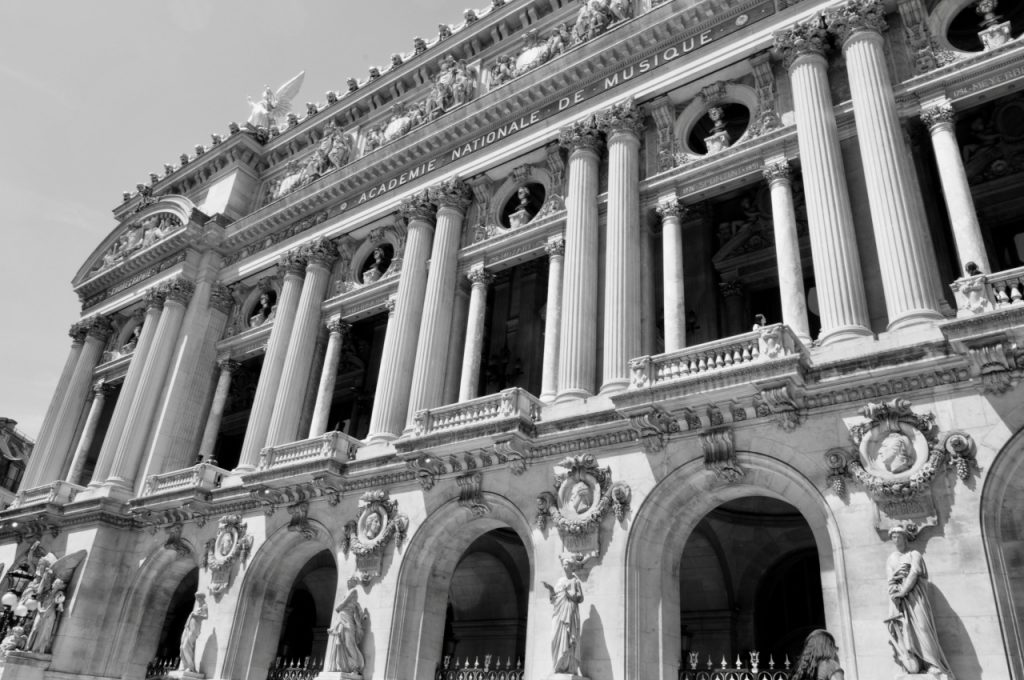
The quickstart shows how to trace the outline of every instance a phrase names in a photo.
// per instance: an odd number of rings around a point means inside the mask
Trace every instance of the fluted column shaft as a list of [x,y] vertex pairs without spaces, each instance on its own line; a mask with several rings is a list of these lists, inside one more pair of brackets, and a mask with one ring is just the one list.
[[827,64],[823,52],[825,35],[814,20],[776,38],[784,50],[792,84],[797,133],[804,183],[816,284],[822,328],[819,340],[825,344],[870,335],[869,318],[850,202],[827,75]]
[[330,412],[336,380],[338,367],[345,338],[351,328],[349,324],[339,319],[333,319],[327,325],[329,335],[316,403],[314,408],[309,435],[310,438],[324,434],[327,430]]
[[117,400],[110,418],[92,477],[90,486],[102,483],[109,477],[118,446],[123,436],[129,413],[136,398],[145,366],[154,341],[164,305],[164,292],[158,288],[147,292],[146,310],[141,331]]
[[928,127],[942,189],[962,271],[967,262],[975,262],[984,273],[991,272],[990,265],[968,179],[956,137],[953,107],[947,102],[941,102],[925,108],[921,115],[922,120]]
[[111,390],[111,386],[99,380],[93,387],[93,397],[87,418],[66,478],[71,484],[82,484],[81,478],[89,451],[93,444],[106,402],[106,396]]
[[438,406],[442,403],[445,369],[450,340],[457,269],[457,254],[464,215],[470,201],[471,191],[466,183],[453,179],[429,191],[431,201],[438,205],[437,224],[423,304],[425,312],[422,316],[415,359],[407,417],[407,423],[411,423],[416,411]]
[[237,469],[244,470],[254,469],[259,459],[259,453],[265,445],[286,356],[299,302],[306,263],[296,251],[291,251],[283,258],[280,266],[284,271],[281,293],[278,299],[273,325],[264,358]]
[[600,137],[595,124],[587,120],[562,131],[562,144],[569,147],[566,234],[563,283],[563,304],[560,333],[558,371],[559,399],[585,398],[593,394],[595,385],[596,358],[599,245],[597,193],[598,189]]
[[199,450],[198,457],[201,462],[212,462],[226,403],[230,392],[232,377],[234,373],[240,365],[239,362],[226,358],[218,361],[219,375],[212,402]]
[[461,380],[458,401],[463,402],[477,397],[484,340],[486,316],[486,303],[488,287],[495,277],[481,266],[472,268],[468,275],[471,282],[471,287],[465,346],[461,374]]
[[[62,370],[46,413],[42,422],[34,448],[36,453],[46,450],[61,406],[68,386],[84,344],[86,332],[78,322],[71,326],[69,332],[72,342],[65,364]],[[23,484],[24,488],[29,488]]]
[[915,209],[913,193],[920,188],[914,185],[883,51],[884,39],[880,32],[884,26],[884,10],[879,2],[848,4],[831,14],[833,27],[838,27],[843,40],[843,48],[849,80],[857,133],[887,308],[890,329],[943,318],[937,310],[936,292],[932,288],[928,267],[934,255],[926,250],[925,227]]
[[158,401],[164,390],[164,386],[188,303],[194,289],[192,282],[184,279],[177,279],[166,286],[164,308],[157,325],[155,336],[140,377],[139,387],[129,409],[122,435],[119,440],[107,482],[126,491],[132,491],[136,482],[148,438],[152,427]]
[[331,266],[337,257],[337,248],[332,242],[321,238],[302,250],[308,262],[305,279],[302,289],[284,363],[278,392],[268,430],[266,446],[275,446],[296,440],[304,397],[307,391],[321,319],[320,308],[326,293],[330,277]]
[[546,402],[554,401],[558,392],[558,369],[562,308],[563,272],[565,240],[559,236],[549,239],[545,247],[549,260],[542,372],[542,386],[540,398]]
[[604,276],[603,352],[601,393],[614,394],[625,390],[630,384],[629,360],[640,355],[641,334],[640,303],[639,159],[641,115],[631,100],[602,112],[599,121],[607,136],[609,171],[608,202]]
[[61,406],[54,421],[50,438],[45,449],[33,451],[23,487],[27,489],[57,480],[65,469],[85,403],[91,389],[93,372],[101,356],[111,329],[108,319],[102,317],[93,317],[81,323],[86,330],[85,340],[67,384]]
[[768,165],[764,171],[764,176],[769,185],[772,208],[773,227],[783,323],[789,326],[802,341],[809,345],[811,341],[809,327],[795,208],[792,193],[791,171],[787,161],[778,161]]
[[685,213],[685,208],[673,196],[660,202],[656,209],[662,220],[663,295],[664,299],[664,352],[672,352],[685,347],[686,314],[684,292],[683,248],[681,218]]
[[395,298],[395,308],[389,317],[367,441],[375,442],[390,441],[401,433],[406,421],[418,335],[423,314],[423,304],[427,278],[427,260],[430,254],[434,228],[435,212],[425,195],[420,194],[405,202],[400,211],[408,219],[408,228],[400,278]]
[[462,371],[469,313],[470,292],[466,286],[459,282],[455,290],[453,305],[452,333],[447,354],[442,404],[453,404],[459,402],[459,393],[462,376]]

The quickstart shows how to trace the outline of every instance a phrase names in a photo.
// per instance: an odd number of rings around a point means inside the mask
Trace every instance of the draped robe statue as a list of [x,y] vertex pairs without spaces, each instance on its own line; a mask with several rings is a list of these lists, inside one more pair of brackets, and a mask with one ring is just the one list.
[[357,601],[357,591],[351,590],[346,598],[336,609],[338,615],[336,625],[329,633],[330,639],[327,655],[327,671],[357,675],[361,674],[365,665],[365,660],[361,647],[366,632],[368,613]]
[[208,610],[205,600],[205,593],[196,593],[194,607],[187,620],[182,635],[180,643],[180,670],[194,673],[199,672],[195,656],[196,646],[202,623],[208,616]]
[[548,588],[551,602],[554,606],[552,620],[553,627],[551,648],[554,667],[554,673],[582,676],[580,650],[579,646],[581,625],[579,609],[579,605],[583,600],[582,584],[574,573],[568,576],[560,578],[554,587],[547,583],[543,584]]

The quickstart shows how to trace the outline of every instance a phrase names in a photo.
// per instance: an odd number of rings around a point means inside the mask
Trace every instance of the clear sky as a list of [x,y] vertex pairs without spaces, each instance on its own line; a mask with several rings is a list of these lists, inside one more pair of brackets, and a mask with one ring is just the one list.
[[301,2],[250,0],[65,0],[35,0],[0,4],[0,190],[0,291],[5,311],[0,319],[0,417],[15,418],[20,429],[35,438],[70,347],[68,329],[81,313],[69,280],[115,224],[110,210],[121,202],[121,192],[148,181],[148,176],[198,144],[209,144],[211,131],[227,135],[228,121],[244,122],[249,113],[246,96],[258,97],[265,83],[275,88],[300,71],[307,71],[297,102],[324,102],[326,90],[344,90],[347,77],[365,78],[369,65],[386,66],[393,52],[409,52],[414,36],[434,38],[439,23],[460,24],[465,7],[483,9],[490,0],[320,0]]

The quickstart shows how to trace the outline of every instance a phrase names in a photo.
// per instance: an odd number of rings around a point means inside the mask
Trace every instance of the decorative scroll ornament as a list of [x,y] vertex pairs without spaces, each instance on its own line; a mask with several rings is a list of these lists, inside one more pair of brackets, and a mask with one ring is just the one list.
[[677,433],[681,430],[679,422],[664,411],[656,407],[651,407],[648,411],[629,416],[630,426],[636,433],[637,438],[647,453],[658,453],[663,450],[670,434]]
[[246,536],[247,528],[240,515],[233,514],[222,517],[219,521],[217,537],[208,541],[204,566],[211,571],[210,593],[218,600],[230,587],[238,564],[246,561],[253,545],[253,536]]
[[309,540],[316,538],[317,534],[316,528],[308,519],[309,505],[307,501],[302,501],[288,507],[290,518],[287,526],[287,530],[299,533],[304,539]]
[[350,550],[356,557],[356,572],[349,582],[368,584],[382,573],[384,551],[394,537],[396,548],[400,549],[405,539],[409,522],[406,516],[398,512],[398,502],[390,499],[388,491],[380,489],[367,492],[360,498],[357,518],[346,525],[344,551],[346,556]]
[[566,570],[573,572],[582,569],[591,558],[596,557],[599,551],[599,533],[600,523],[611,507],[617,519],[623,519],[628,514],[632,490],[623,482],[612,483],[610,467],[600,468],[592,454],[566,457],[558,466],[564,470],[555,474],[555,495],[545,491],[538,498],[538,525],[545,529],[549,518],[558,530],[562,540],[564,550],[560,558]]
[[704,452],[704,460],[705,468],[714,473],[717,478],[724,483],[731,484],[739,482],[745,474],[745,470],[741,467],[735,456],[734,440],[731,428],[726,427],[704,431],[699,436]]
[[460,506],[469,510],[475,518],[480,518],[490,513],[491,509],[482,496],[482,474],[478,472],[472,472],[455,478],[460,490],[458,502]]

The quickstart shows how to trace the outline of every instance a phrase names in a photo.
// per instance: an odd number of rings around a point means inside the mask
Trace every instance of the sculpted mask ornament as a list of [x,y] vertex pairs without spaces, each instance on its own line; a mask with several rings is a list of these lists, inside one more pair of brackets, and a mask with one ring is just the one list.
[[386,490],[376,490],[365,493],[360,499],[358,517],[346,525],[344,551],[346,556],[350,550],[356,557],[356,571],[350,583],[369,583],[381,574],[385,549],[394,537],[396,547],[400,549],[405,538],[408,527],[408,517],[398,512],[398,501],[391,500]]
[[211,571],[210,593],[218,598],[230,587],[234,573],[238,564],[246,560],[252,547],[254,537],[246,535],[247,526],[241,519],[241,515],[228,515],[220,518],[217,536],[208,542],[204,566]]

